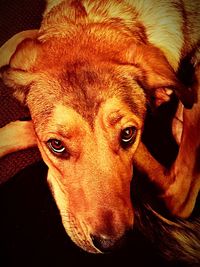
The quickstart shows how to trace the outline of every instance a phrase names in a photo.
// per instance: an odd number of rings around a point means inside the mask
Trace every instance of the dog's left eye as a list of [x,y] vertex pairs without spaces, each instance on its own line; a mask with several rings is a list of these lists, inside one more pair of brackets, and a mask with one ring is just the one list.
[[134,143],[134,142],[136,138],[137,131],[136,127],[132,126],[133,127],[128,127],[122,130],[120,136],[121,145],[124,147],[126,147]]
[[50,139],[47,143],[48,146],[53,153],[60,154],[64,153],[66,150],[65,146],[63,145],[62,141],[55,139]]

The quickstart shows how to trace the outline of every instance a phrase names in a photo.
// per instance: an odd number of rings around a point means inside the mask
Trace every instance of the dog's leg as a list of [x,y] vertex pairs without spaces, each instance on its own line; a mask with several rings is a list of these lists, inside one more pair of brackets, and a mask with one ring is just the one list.
[[35,134],[32,123],[31,121],[14,121],[16,122],[11,122],[5,126],[1,128],[0,129],[0,157],[2,157],[10,153],[29,148],[30,147],[37,145]]
[[139,169],[147,174],[149,178],[156,186],[162,190],[163,194],[163,199],[170,212],[173,214],[184,218],[189,216],[193,210],[198,193],[200,189],[200,169],[199,165],[200,159],[200,91],[200,65],[196,69],[196,78],[197,80],[194,88],[197,92],[197,103],[195,103],[192,109],[183,109],[183,128],[178,155],[171,169],[167,170],[152,157],[149,152],[143,144],[140,145],[135,155],[135,163]]
[[173,182],[175,178],[171,176],[169,170],[168,170],[155,159],[150,153],[144,144],[141,142],[134,156],[134,166],[136,166],[139,171],[148,175],[148,177],[152,183],[153,183],[160,189],[162,194],[166,191]]
[[193,209],[195,202],[197,196],[200,188],[200,169],[199,165],[200,161],[200,64],[196,69],[196,77],[197,81],[195,87],[197,94],[197,101],[191,110],[184,109],[183,114],[183,129],[179,151],[177,158],[171,171],[171,175],[175,177],[174,183],[172,183],[168,189],[165,194],[165,201],[168,207],[174,214],[178,214],[182,217],[187,217]]

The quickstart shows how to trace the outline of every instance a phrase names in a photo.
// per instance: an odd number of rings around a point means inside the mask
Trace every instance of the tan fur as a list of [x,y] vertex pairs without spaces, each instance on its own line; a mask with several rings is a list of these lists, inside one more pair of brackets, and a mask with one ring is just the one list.
[[28,148],[36,145],[36,137],[35,135],[33,126],[31,121],[14,121],[16,122],[11,122],[5,126],[1,128],[0,129],[0,137],[1,135],[0,144],[0,157],[2,157],[8,154],[19,150],[26,149]]
[[[199,187],[193,180],[193,176],[189,178],[188,192],[195,192],[195,197],[189,200],[184,211],[179,209],[187,197],[180,193],[182,186],[187,179],[184,171],[182,180],[175,174],[166,175],[164,168],[156,162],[140,141],[147,105],[154,103],[158,105],[169,100],[171,93],[175,92],[185,106],[191,108],[195,100],[195,95],[192,89],[184,86],[179,80],[176,75],[181,59],[194,51],[194,59],[198,58],[195,50],[198,46],[200,29],[199,14],[195,13],[200,6],[198,2],[190,4],[186,1],[143,0],[139,1],[119,1],[115,0],[89,1],[56,1],[50,0],[36,39],[35,34],[29,33],[20,37],[20,34],[15,36],[16,43],[12,55],[8,50],[6,59],[0,62],[2,78],[7,86],[14,88],[14,95],[23,103],[29,107],[37,138],[37,142],[43,158],[49,169],[48,180],[61,215],[64,227],[74,242],[87,251],[100,252],[92,241],[93,234],[114,244],[118,241],[133,224],[134,214],[130,198],[130,182],[133,174],[132,169],[133,161],[141,169],[147,172],[150,178],[165,194],[166,204],[171,212],[184,217],[191,213]],[[133,144],[127,149],[121,148],[120,135],[123,129],[130,126],[136,128],[136,137]],[[68,151],[63,157],[55,156],[49,149],[47,144],[50,139],[61,140]],[[180,170],[183,163],[178,163],[187,149],[183,141],[175,165]],[[10,47],[9,40],[0,52],[6,55],[6,47]],[[171,190],[175,184],[176,190]],[[191,187],[191,183],[196,185]]]

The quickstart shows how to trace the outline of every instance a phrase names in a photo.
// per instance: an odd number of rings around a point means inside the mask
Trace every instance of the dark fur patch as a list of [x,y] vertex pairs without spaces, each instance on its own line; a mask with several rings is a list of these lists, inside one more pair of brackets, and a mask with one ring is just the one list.
[[62,88],[62,92],[64,104],[73,108],[79,113],[92,125],[95,118],[102,103],[103,103],[110,98],[115,97],[122,101],[129,106],[131,111],[141,117],[145,116],[144,115],[145,105],[144,101],[143,92],[141,88],[133,81],[132,77],[127,74],[126,75],[120,74],[115,70],[115,65],[107,68],[104,66],[100,67],[92,66],[86,62],[76,62],[72,64],[66,65],[66,70],[61,73],[59,81]]

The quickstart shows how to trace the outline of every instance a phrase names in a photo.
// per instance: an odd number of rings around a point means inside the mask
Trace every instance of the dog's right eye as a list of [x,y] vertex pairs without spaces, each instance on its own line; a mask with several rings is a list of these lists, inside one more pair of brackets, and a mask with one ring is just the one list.
[[123,148],[127,148],[134,143],[135,139],[136,139],[137,131],[136,127],[132,126],[133,127],[128,127],[122,130],[120,136],[120,141],[121,145]]
[[48,146],[51,151],[56,154],[62,154],[66,152],[66,149],[62,142],[62,141],[55,139],[50,139],[47,143]]

